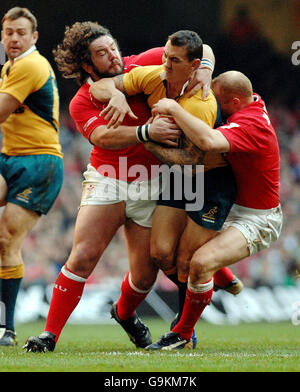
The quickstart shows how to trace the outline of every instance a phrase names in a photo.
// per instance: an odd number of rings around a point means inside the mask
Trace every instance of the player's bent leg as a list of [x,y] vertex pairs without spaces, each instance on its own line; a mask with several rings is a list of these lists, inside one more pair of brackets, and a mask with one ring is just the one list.
[[138,347],[143,348],[152,343],[152,339],[149,329],[140,319],[135,312],[137,308],[146,297],[151,289],[156,279],[158,270],[150,256],[150,239],[151,231],[150,227],[143,227],[128,219],[125,225],[125,233],[127,242],[130,272],[125,277],[122,283],[121,290],[121,295],[118,301],[111,306],[111,315],[122,327],[128,335],[131,341]]
[[5,180],[1,174],[0,175],[0,207],[5,205],[6,203],[6,197],[8,189],[7,184]]
[[39,215],[18,205],[11,203],[7,203],[0,220],[0,301],[4,303],[5,307],[5,323],[0,326],[2,330],[0,345],[11,346],[15,345],[17,341],[14,324],[14,316],[17,297],[22,279],[24,275],[24,266],[21,254],[21,249],[24,239],[28,233],[33,228],[39,217]]
[[18,205],[11,203],[7,203],[0,220],[0,246],[1,266],[8,267],[18,265],[23,263],[21,252],[22,245],[25,238],[37,222],[40,216],[35,212],[24,208]]
[[[186,282],[189,272],[189,268],[191,257],[197,249],[201,248],[203,245],[211,239],[220,234],[218,231],[212,230],[199,225],[189,218],[188,217],[187,226],[181,238],[176,262],[179,276],[181,280],[185,279]],[[234,295],[236,295],[240,293],[244,287],[242,281],[233,274],[229,268],[223,267],[214,274],[214,291],[217,291],[221,289],[226,291]]]
[[176,263],[179,279],[186,282],[189,275],[190,263],[192,257],[196,250],[200,248],[206,243],[217,235],[219,235],[217,231],[206,228],[195,223],[192,219],[188,218],[187,221],[186,227],[181,237],[178,248]]
[[123,202],[107,205],[89,205],[81,206],[77,218],[75,227],[73,245],[71,253],[66,264],[68,268],[75,274],[83,278],[88,278],[95,267],[104,251],[111,241],[116,232],[125,222],[125,207]]
[[223,231],[217,236],[205,244],[195,252],[192,258],[190,266],[190,279],[192,284],[197,284],[211,279],[215,272],[219,270],[223,267],[226,267],[235,263],[249,256],[249,250],[247,241],[243,234],[235,227],[229,227]]
[[133,284],[141,290],[146,291],[151,289],[156,279],[158,271],[158,268],[155,264],[150,254],[150,249],[151,227],[144,227],[136,223],[132,220],[128,219],[125,224],[125,232],[128,254],[130,274]]
[[230,227],[219,235],[214,237],[195,252],[191,260],[190,269],[190,274],[186,299],[182,316],[178,324],[168,333],[162,336],[159,341],[146,348],[149,350],[171,350],[185,347],[190,340],[195,326],[202,313],[211,300],[213,289],[213,274],[222,267],[230,265],[248,256],[249,252],[247,241],[240,231],[234,227]]
[[77,219],[75,228],[73,249],[69,258],[59,274],[54,286],[48,315],[44,331],[39,337],[32,336],[28,338],[24,347],[28,351],[38,352],[53,351],[61,332],[67,321],[79,302],[88,276],[93,270],[103,252],[118,229],[125,221],[124,203],[118,203],[113,205],[99,206],[85,206],[80,209]]
[[171,270],[174,266],[175,259],[174,261],[176,251],[180,237],[184,230],[186,223],[186,212],[182,209],[158,205],[154,213],[151,237],[151,243],[150,247],[151,251],[151,255],[158,267],[163,271]]
[[[178,272],[178,278],[181,283],[185,283],[185,288],[181,290],[179,297],[179,311],[176,318],[173,321],[171,325],[171,331],[179,321],[182,314],[183,309],[186,295],[187,283],[189,272],[189,267],[191,259],[195,251],[205,243],[219,233],[214,230],[208,229],[199,225],[192,220],[188,216],[186,226],[184,231],[181,237],[180,242],[178,247],[176,263]],[[194,329],[191,341],[186,344],[184,348],[192,349],[196,348],[198,340]]]

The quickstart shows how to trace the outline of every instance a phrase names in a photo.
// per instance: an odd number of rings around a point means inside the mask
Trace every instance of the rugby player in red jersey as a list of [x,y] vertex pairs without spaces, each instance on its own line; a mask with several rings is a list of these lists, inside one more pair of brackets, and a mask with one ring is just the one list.
[[[216,129],[212,129],[204,122],[192,116],[173,100],[163,99],[154,106],[153,112],[172,115],[178,125],[192,142],[204,151],[224,152],[236,176],[238,191],[237,199],[225,222],[222,232],[202,246],[194,251],[190,259],[190,268],[186,298],[182,315],[178,324],[169,332],[164,335],[156,342],[146,348],[150,350],[164,350],[181,349],[190,341],[195,325],[206,306],[210,303],[213,291],[213,274],[221,268],[233,264],[270,246],[280,235],[282,224],[282,213],[280,205],[279,190],[280,159],[278,142],[275,131],[270,121],[264,102],[259,95],[253,93],[251,82],[245,75],[237,71],[228,71],[215,78],[212,83],[212,87],[220,105],[221,111],[227,120],[226,124]],[[183,236],[186,240],[195,241],[195,236],[189,235],[195,231],[194,223],[190,220]]]
[[[65,78],[75,78],[81,86],[70,104],[70,112],[78,129],[93,146],[90,162],[84,176],[82,199],[76,223],[72,250],[55,283],[52,298],[44,332],[38,337],[29,337],[24,347],[29,351],[53,351],[64,326],[80,300],[85,283],[108,245],[119,228],[124,225],[127,243],[130,274],[126,276],[122,285],[122,292],[126,291],[126,311],[131,317],[124,316],[121,308],[112,315],[123,327],[137,347],[144,347],[152,342],[149,330],[131,309],[135,310],[139,303],[143,301],[150,290],[157,276],[157,268],[152,262],[150,256],[150,240],[151,220],[157,198],[154,193],[159,191],[157,179],[150,166],[159,166],[160,161],[145,149],[143,144],[137,139],[136,130],[137,126],[146,123],[151,114],[142,97],[134,97],[130,100],[131,110],[126,116],[121,126],[117,128],[109,128],[107,119],[100,114],[105,107],[88,93],[90,84],[104,77],[114,76],[126,72],[135,66],[161,64],[162,60],[163,48],[155,48],[139,55],[122,58],[117,43],[108,30],[94,22],[78,22],[66,29],[63,42],[54,52],[57,65]],[[150,125],[149,136],[152,140],[171,146],[177,146],[179,130],[171,130],[166,134]],[[130,199],[127,192],[131,183],[137,188],[146,186],[144,193],[151,191],[151,199]],[[144,166],[147,178],[141,178],[140,173],[130,169],[137,169],[135,165]]]

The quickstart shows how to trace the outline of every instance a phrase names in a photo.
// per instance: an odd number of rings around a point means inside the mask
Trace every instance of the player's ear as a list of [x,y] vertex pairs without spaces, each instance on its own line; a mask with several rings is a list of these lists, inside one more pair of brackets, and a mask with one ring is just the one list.
[[91,65],[87,63],[83,63],[82,66],[82,67],[86,73],[87,71],[88,75],[89,73],[90,75],[93,70]]
[[34,45],[37,41],[39,37],[38,31],[35,31],[33,34],[33,43]]
[[197,58],[193,60],[192,64],[193,70],[197,70],[200,66],[201,62],[201,60]]
[[232,101],[235,107],[238,108],[239,108],[240,104],[241,106],[241,102],[240,98],[236,97],[235,97],[231,99],[233,100]]

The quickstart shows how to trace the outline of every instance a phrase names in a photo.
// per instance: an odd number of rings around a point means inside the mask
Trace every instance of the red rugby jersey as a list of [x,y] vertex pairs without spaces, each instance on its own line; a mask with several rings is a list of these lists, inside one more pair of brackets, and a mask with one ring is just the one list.
[[278,141],[275,131],[270,121],[264,102],[259,95],[254,94],[254,101],[241,110],[235,113],[229,117],[226,125],[217,128],[226,137],[230,144],[230,151],[226,156],[233,169],[237,180],[238,192],[236,203],[249,208],[260,209],[269,209],[278,206],[280,202],[279,188],[280,184],[280,159]]
[[[141,174],[137,173],[128,177],[128,170],[134,165],[143,165],[147,170],[149,179],[151,177],[151,165],[160,165],[161,163],[154,155],[145,149],[143,143],[139,143],[136,145],[125,148],[116,150],[104,149],[95,145],[91,152],[90,162],[92,166],[98,170],[101,174],[130,182],[139,178],[140,179],[147,180]],[[95,128],[108,123],[100,114],[104,107],[103,104],[96,100],[90,95],[89,90],[90,85],[87,81],[77,92],[71,101],[69,107],[70,113],[75,123],[78,130],[83,136],[89,140],[91,134]],[[124,64],[124,72],[128,72],[133,68],[137,66],[152,65],[160,65],[162,61],[163,48],[154,48],[142,53],[138,55],[134,55],[123,58]],[[128,116],[124,118],[122,125],[135,126],[145,124],[151,115],[144,96],[139,95],[128,98],[128,102],[132,110],[139,119],[135,121]],[[119,167],[119,157],[127,157],[126,165]],[[105,166],[109,165],[113,167],[115,171],[115,176],[105,170]]]

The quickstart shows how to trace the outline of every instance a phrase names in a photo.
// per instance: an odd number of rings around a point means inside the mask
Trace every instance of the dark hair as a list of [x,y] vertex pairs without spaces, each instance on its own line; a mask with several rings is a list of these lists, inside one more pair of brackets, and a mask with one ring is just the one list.
[[15,20],[22,17],[26,18],[31,22],[32,26],[32,32],[35,32],[37,29],[37,20],[33,14],[26,8],[19,7],[15,7],[13,8],[12,8],[8,11],[6,13],[2,19],[2,25],[3,27],[3,23],[7,20]]
[[80,86],[84,84],[89,74],[81,67],[85,63],[92,65],[91,54],[89,48],[90,44],[96,39],[102,36],[109,36],[113,38],[109,30],[95,22],[85,21],[87,22],[76,22],[70,27],[66,25],[63,42],[57,46],[57,48],[53,50],[54,57],[58,68],[62,73],[64,78],[75,78]]
[[203,44],[202,40],[196,32],[188,30],[181,30],[174,33],[168,37],[168,39],[174,47],[175,46],[181,46],[179,47],[185,46],[187,50],[187,57],[189,61],[193,61],[196,57],[197,58],[201,59],[203,55]]

